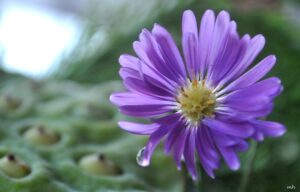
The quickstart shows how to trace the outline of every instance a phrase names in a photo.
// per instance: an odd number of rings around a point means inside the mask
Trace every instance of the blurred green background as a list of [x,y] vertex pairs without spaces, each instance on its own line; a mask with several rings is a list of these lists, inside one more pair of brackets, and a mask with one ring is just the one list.
[[[181,25],[181,14],[186,9],[192,9],[196,14],[199,20],[205,9],[211,9],[218,11],[225,9],[231,13],[232,19],[237,20],[238,30],[241,35],[247,33],[251,35],[262,34],[266,37],[266,46],[255,62],[270,54],[275,54],[277,58],[277,64],[269,75],[281,77],[285,92],[275,100],[275,109],[268,119],[280,122],[286,125],[288,131],[282,138],[268,138],[263,142],[258,144],[255,157],[253,162],[249,162],[250,153],[241,154],[242,164],[241,170],[237,172],[228,171],[224,165],[217,173],[216,179],[212,180],[204,175],[201,185],[202,191],[210,192],[215,191],[229,192],[236,191],[241,188],[241,178],[250,163],[251,169],[246,190],[250,192],[296,191],[300,190],[300,74],[300,0],[233,0],[227,1],[213,0],[154,0],[150,1],[118,0],[90,0],[80,2],[77,6],[74,1],[63,4],[59,3],[45,4],[61,17],[55,16],[58,23],[61,18],[72,18],[68,28],[74,29],[72,33],[67,33],[68,37],[73,37],[57,56],[46,69],[27,72],[32,60],[20,61],[26,70],[18,70],[18,65],[15,69],[10,68],[11,62],[8,58],[8,50],[5,41],[4,30],[0,28],[0,53],[2,57],[2,68],[13,73],[18,72],[31,78],[45,81],[58,80],[70,80],[89,85],[94,85],[111,80],[119,79],[118,72],[119,67],[118,60],[119,55],[123,53],[133,53],[132,42],[137,39],[142,28],[151,29],[154,23],[159,23],[167,28],[173,35],[180,47]],[[0,12],[4,13],[10,3],[9,1],[3,1]],[[52,49],[45,44],[45,51]],[[36,58],[44,55],[41,53],[37,53]],[[48,57],[42,57],[37,63],[44,60]],[[52,42],[61,41],[53,37]],[[297,189],[289,189],[289,186],[295,186]],[[29,43],[22,46],[25,50]],[[5,15],[2,15],[2,21],[4,21]],[[32,0],[32,4],[38,3]],[[38,10],[42,8],[38,7],[34,8]],[[19,55],[13,55],[13,59]],[[36,44],[41,47],[43,44]]]

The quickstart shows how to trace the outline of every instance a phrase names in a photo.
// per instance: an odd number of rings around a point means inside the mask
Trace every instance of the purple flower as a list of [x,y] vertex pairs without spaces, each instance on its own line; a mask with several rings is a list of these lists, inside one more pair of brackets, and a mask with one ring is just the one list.
[[276,122],[262,120],[262,118],[270,114],[273,108],[273,99],[281,93],[283,89],[279,78],[273,77],[261,80],[274,66],[276,59],[275,55],[269,55],[254,66],[250,67],[253,61],[265,45],[265,39],[261,34],[252,38],[247,34],[240,38],[237,29],[236,23],[230,20],[230,15],[226,11],[222,11],[215,17],[213,10],[208,10],[204,13],[198,30],[196,19],[192,11],[188,10],[183,13],[182,26],[182,43],[183,59],[172,37],[166,29],[156,23],[151,32],[144,28],[139,37],[139,41],[133,42],[133,47],[138,57],[125,54],[120,57],[119,61],[121,65],[120,74],[128,91],[112,94],[110,98],[111,102],[118,106],[120,111],[124,114],[135,117],[147,118],[151,120],[151,124],[145,124],[120,121],[119,126],[123,129],[134,134],[151,135],[147,144],[138,154],[138,163],[143,166],[149,165],[152,154],[161,140],[165,141],[164,149],[167,154],[172,153],[178,168],[181,169],[181,160],[185,162],[187,168],[194,180],[198,175],[195,163],[197,157],[208,175],[214,178],[214,172],[219,166],[222,157],[230,169],[237,170],[241,166],[236,152],[247,150],[248,146],[247,139],[251,138],[261,142],[266,136],[275,137],[283,135],[285,131],[284,126]]

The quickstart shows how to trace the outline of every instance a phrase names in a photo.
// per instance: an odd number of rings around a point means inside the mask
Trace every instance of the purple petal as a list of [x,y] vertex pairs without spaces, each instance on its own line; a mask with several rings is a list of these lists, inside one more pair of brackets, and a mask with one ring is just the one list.
[[[124,80],[124,86],[130,91],[138,94],[142,94],[146,96],[149,96],[157,98],[164,100],[174,101],[174,97],[173,94],[166,89],[162,89],[153,85],[153,84],[150,85],[141,80],[129,77]],[[155,79],[154,81],[156,81]]]
[[185,148],[186,141],[188,133],[188,129],[184,128],[182,133],[175,142],[174,144],[174,148],[172,149],[174,149],[173,156],[174,154],[174,159],[177,165],[177,167],[180,171],[181,167],[181,160],[183,152]]
[[216,119],[205,118],[203,121],[203,123],[211,129],[218,131],[225,134],[239,137],[246,138],[250,137],[253,134],[254,130],[253,126],[250,125],[252,124],[246,123],[233,123],[222,121],[220,121]]
[[168,107],[164,106],[149,105],[147,106],[123,106],[119,108],[119,111],[124,114],[129,116],[136,117],[156,117],[167,113],[171,111],[172,109]]
[[207,59],[211,45],[211,44],[213,37],[213,33],[215,22],[215,16],[213,11],[211,10],[207,10],[204,14],[201,21],[199,33],[199,50],[201,50],[201,52],[199,52],[200,61],[199,65],[201,73],[200,72],[201,78],[202,79],[204,79],[204,76],[206,72],[207,64]]
[[[234,137],[229,137],[222,134],[220,134],[216,132],[215,131],[213,135],[216,143],[216,145],[230,169],[235,170],[239,169],[240,165],[240,163],[237,155],[234,149],[236,144],[237,144],[237,141],[232,138]],[[231,143],[230,145],[228,144]],[[235,144],[232,144],[233,143]]]
[[250,66],[254,60],[264,47],[265,43],[265,39],[263,35],[257,35],[251,40],[243,60],[241,61],[240,65],[241,67],[238,73],[237,72],[237,76],[244,72],[244,70],[248,68],[248,66]]
[[195,165],[195,148],[196,142],[195,144],[196,134],[196,129],[190,129],[188,135],[188,139],[187,137],[184,153],[184,157],[187,168],[193,179],[194,180],[196,180],[198,177],[197,169]]
[[209,159],[205,158],[203,155],[203,149],[202,151],[201,146],[197,145],[199,159],[202,166],[205,171],[211,178],[215,178],[214,172],[214,168],[212,168],[209,164],[211,163]]
[[155,38],[148,30],[145,29],[141,32],[140,37],[140,42],[135,42],[134,45],[134,49],[139,58],[153,68],[159,74],[160,74],[166,78],[170,81],[172,81],[178,84],[182,83],[182,79],[178,77],[178,72],[176,72],[174,68],[172,63],[168,63],[163,56],[163,54],[160,49],[161,49],[158,43]]
[[[120,75],[124,81],[124,83],[125,87],[131,91],[148,95],[151,91],[152,92],[154,93],[149,95],[152,95],[161,96],[169,96],[173,97],[175,88],[173,85],[166,81],[157,74],[150,69],[146,64],[142,64],[142,62],[137,59],[136,58],[136,63],[131,63],[133,64],[129,67],[122,67],[119,72]],[[122,55],[120,58],[120,63],[124,64],[124,66],[128,65],[127,62],[130,62],[134,57],[126,55]],[[134,81],[139,81],[140,87],[142,87],[140,91],[140,89],[135,89],[133,88],[137,86],[130,86],[129,78],[136,80]]]
[[184,127],[185,128],[183,124],[182,123],[178,123],[170,132],[167,137],[164,149],[165,153],[169,154],[171,150],[174,145],[174,144],[179,137],[184,131]]
[[176,84],[162,75],[158,72],[152,67],[143,62],[137,58],[130,55],[125,55],[125,54],[120,56],[119,61],[122,67],[120,71],[120,74],[123,79],[125,79],[128,77],[130,77],[143,80],[147,84],[149,84],[155,87],[157,87],[161,89],[165,89],[167,91],[172,94],[174,90],[175,86],[177,86],[177,84]]
[[222,77],[228,72],[230,68],[234,63],[239,51],[239,38],[238,34],[236,30],[236,23],[233,21],[231,21],[229,26],[225,29],[224,34],[222,41],[219,46],[220,46],[218,53],[215,60],[212,65],[211,70],[208,74],[207,80],[211,85],[216,86]]
[[243,58],[235,67],[235,68],[229,75],[228,73],[228,78],[225,80],[233,79],[231,78],[236,78],[246,70],[252,63],[257,56],[261,51],[263,48],[265,44],[265,39],[262,35],[258,35],[254,37],[253,37],[248,44],[247,49]]
[[182,58],[174,40],[171,35],[166,29],[161,26],[157,24],[155,24],[153,29],[152,32],[154,36],[161,48],[161,52],[163,53],[163,56],[169,65],[170,66],[172,66],[173,72],[177,74],[184,80],[186,79],[186,73],[182,59]]
[[174,109],[176,103],[170,101],[162,100],[157,99],[153,97],[148,97],[130,92],[125,92],[121,93],[115,93],[110,96],[110,101],[116,105],[120,107],[120,112],[121,112],[127,115],[138,117],[151,117],[169,112]]
[[143,135],[147,135],[151,134],[157,130],[160,126],[160,125],[156,123],[148,124],[133,123],[133,122],[120,121],[118,124],[122,129],[131,133],[136,134]]
[[144,166],[146,166],[150,164],[150,160],[153,153],[156,147],[164,136],[167,134],[171,127],[171,126],[164,125],[166,126],[162,126],[156,131],[151,135],[143,153],[142,161]]
[[240,122],[242,123],[246,121],[254,119],[250,116],[250,118],[248,115],[244,115],[237,113],[233,111],[229,112],[222,111],[218,111],[216,110],[215,114],[217,119],[222,121],[233,122],[239,123]]
[[221,67],[215,68],[214,73],[212,80],[213,80],[212,83],[213,85],[218,87],[219,88],[223,86],[223,82],[235,68],[237,64],[241,61],[246,51],[247,46],[247,42],[246,44],[248,37],[250,40],[250,37],[246,35],[240,40],[238,33],[235,30],[235,23],[232,20],[231,23],[234,23],[230,28],[230,32],[229,33],[225,51],[221,60],[220,58],[217,64]]
[[264,109],[270,102],[272,102],[271,98],[268,97],[263,95],[256,95],[252,97],[250,95],[247,97],[241,97],[237,98],[237,97],[226,100],[226,102],[223,102],[224,106],[226,106],[230,107],[234,109],[245,111],[255,111]]
[[213,40],[211,43],[211,48],[208,59],[208,77],[210,77],[215,65],[218,58],[218,57],[222,57],[225,45],[228,38],[228,34],[230,23],[230,18],[229,14],[225,11],[221,11],[218,16],[217,15],[216,22],[214,27],[213,36]]
[[260,132],[264,135],[266,136],[273,137],[277,137],[281,136],[286,132],[286,128],[281,124],[276,122],[260,120],[253,120],[252,123],[258,130]]
[[273,55],[271,55],[267,57],[260,62],[254,67],[246,73],[234,81],[228,86],[222,90],[219,94],[225,93],[231,91],[247,87],[247,86],[251,85],[259,80],[267,74],[272,68],[275,64],[276,60],[276,57]]
[[268,115],[272,112],[273,108],[273,103],[269,103],[265,105],[261,105],[262,108],[258,110],[254,109],[244,108],[238,109],[230,107],[220,107],[216,108],[216,113],[220,114],[218,113],[226,114],[227,116],[236,117],[240,119],[248,120],[250,119],[267,116]]
[[251,97],[261,97],[266,96],[271,98],[271,99],[275,97],[281,93],[282,89],[281,82],[279,78],[273,77],[261,81],[247,87],[233,92],[223,97],[224,99],[224,101],[230,101],[245,98],[245,101],[249,99]]
[[204,126],[202,126],[201,131],[199,133],[199,138],[201,138],[202,139],[198,139],[203,143],[203,146],[205,146],[205,153],[209,158],[214,159],[215,159],[217,163],[219,160],[219,155],[215,147],[215,145],[213,139],[211,135],[211,133],[208,127]]
[[215,147],[208,129],[204,126],[201,126],[197,131],[197,143],[196,141],[197,150],[201,164],[208,175],[213,178],[215,177],[214,174],[213,170],[218,168],[219,166],[220,157],[219,156]]
[[263,141],[264,140],[264,136],[262,132],[258,131],[256,131],[252,137],[254,139],[259,142]]
[[194,13],[190,10],[186,10],[188,11],[184,11],[182,21],[182,40],[183,52],[184,54],[187,67],[189,73],[191,78],[196,78],[198,71],[199,67],[198,66],[199,61],[198,50],[198,35],[197,22]]
[[238,170],[240,166],[240,162],[236,153],[233,149],[229,147],[225,147],[219,146],[219,149],[221,153],[224,158],[225,162],[226,162],[230,169],[234,170]]
[[247,143],[245,140],[237,138],[234,138],[234,139],[236,143],[233,147],[234,150],[237,151],[241,151],[239,152],[246,151],[250,148],[249,147],[248,141]]
[[164,136],[169,133],[170,130],[174,127],[174,123],[178,123],[178,119],[177,115],[170,115],[158,120],[161,122],[161,126],[152,134],[151,135],[147,144],[144,151],[142,159],[144,167],[150,164],[150,160],[153,153],[156,147]]
[[231,67],[231,68],[227,73],[222,79],[219,84],[219,86],[223,86],[231,80],[236,78],[245,71],[248,67],[253,61],[264,46],[265,40],[263,36],[262,35],[258,35],[256,36],[252,39],[250,39],[249,35],[246,35],[241,39],[240,44],[241,44],[243,48],[242,48],[238,58]]
[[110,96],[110,101],[116,105],[120,107],[123,106],[164,106],[174,106],[177,104],[173,101],[163,100],[153,97],[148,96],[148,97],[134,93],[130,92],[121,92],[119,93],[115,93]]

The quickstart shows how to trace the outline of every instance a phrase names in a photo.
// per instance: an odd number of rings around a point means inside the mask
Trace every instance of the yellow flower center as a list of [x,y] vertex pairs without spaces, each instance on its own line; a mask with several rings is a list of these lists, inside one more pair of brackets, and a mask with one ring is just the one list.
[[208,116],[212,116],[216,105],[216,99],[214,95],[210,89],[205,86],[205,81],[201,81],[193,80],[194,81],[188,83],[187,86],[181,88],[177,97],[177,101],[179,104],[179,111],[189,122],[197,124],[203,117]]

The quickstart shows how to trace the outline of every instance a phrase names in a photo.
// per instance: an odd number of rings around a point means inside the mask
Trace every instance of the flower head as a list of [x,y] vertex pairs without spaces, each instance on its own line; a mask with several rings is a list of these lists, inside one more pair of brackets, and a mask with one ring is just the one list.
[[156,23],[151,31],[144,29],[139,36],[139,41],[134,42],[133,47],[138,57],[124,54],[120,57],[119,61],[121,65],[120,74],[128,91],[112,94],[110,98],[111,102],[118,106],[121,112],[130,116],[151,119],[151,124],[144,124],[120,121],[119,125],[122,129],[135,134],[150,135],[147,145],[140,151],[138,160],[139,164],[145,166],[149,165],[151,156],[161,139],[165,141],[164,149],[167,154],[172,153],[179,170],[181,166],[181,161],[184,161],[191,176],[196,179],[198,175],[195,163],[197,157],[208,175],[214,178],[214,172],[219,166],[222,157],[231,170],[238,170],[240,166],[237,152],[247,150],[248,146],[247,139],[251,138],[261,142],[265,136],[277,137],[284,134],[285,130],[284,126],[275,122],[260,119],[270,114],[273,108],[273,99],[280,94],[283,88],[280,81],[276,76],[261,80],[274,66],[276,59],[274,55],[267,56],[256,65],[251,67],[250,66],[265,44],[265,39],[261,34],[252,38],[247,34],[240,38],[237,32],[236,22],[230,20],[230,15],[226,11],[222,11],[215,17],[213,10],[207,10],[203,16],[198,30],[196,19],[192,11],[188,10],[183,13],[182,26],[182,49],[184,61],[172,37],[166,29]]

